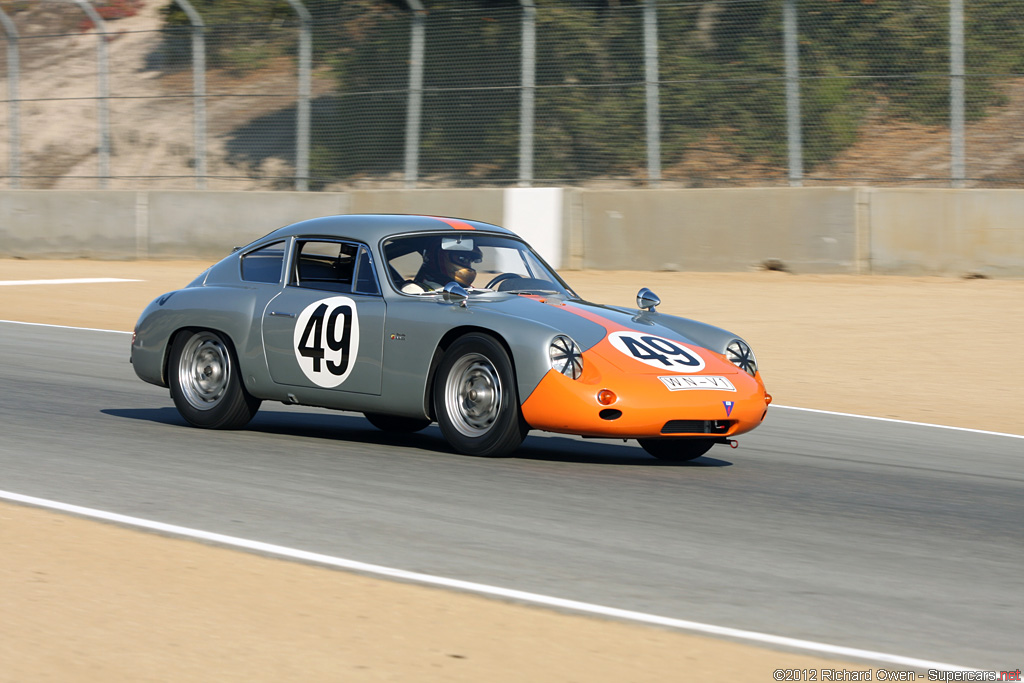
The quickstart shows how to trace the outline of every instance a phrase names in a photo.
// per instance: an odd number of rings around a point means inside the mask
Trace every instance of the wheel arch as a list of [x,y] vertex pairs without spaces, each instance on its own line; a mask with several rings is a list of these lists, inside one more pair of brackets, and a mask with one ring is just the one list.
[[248,424],[259,408],[261,400],[246,391],[239,366],[234,341],[224,332],[204,326],[181,326],[171,336],[169,363],[166,371],[171,397],[179,413],[187,422],[196,427],[211,429],[239,429]]
[[517,403],[520,402],[516,364],[516,359],[509,343],[502,334],[494,330],[483,327],[470,325],[463,325],[448,330],[440,339],[433,352],[427,374],[427,382],[425,383],[424,408],[430,419],[436,421],[437,417],[432,399],[437,370],[445,353],[455,341],[468,334],[477,333],[491,337],[502,346],[509,358],[516,389]]
[[[239,356],[236,343],[230,334],[221,329],[206,325],[192,325],[182,325],[169,334],[163,352],[163,356],[161,364],[161,376],[164,386],[168,386],[169,378],[171,351],[175,342],[179,336],[184,333],[193,333],[203,331],[213,332],[221,336],[230,346],[230,350],[237,365],[239,362]],[[236,371],[240,370],[236,367]]]
[[265,302],[260,302],[252,290],[237,287],[215,286],[196,286],[170,292],[156,299],[144,310],[135,326],[135,334],[132,345],[132,362],[138,375],[146,381],[168,387],[168,371],[172,346],[178,335],[185,330],[208,330],[216,333],[229,342],[239,364],[249,370],[254,353],[253,344],[259,342],[259,327],[254,316]]

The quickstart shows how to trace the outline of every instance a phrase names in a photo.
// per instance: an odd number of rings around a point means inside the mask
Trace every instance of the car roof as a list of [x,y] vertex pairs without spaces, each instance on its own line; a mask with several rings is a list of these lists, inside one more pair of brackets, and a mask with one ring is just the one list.
[[264,239],[303,235],[334,236],[361,240],[369,243],[397,234],[422,231],[441,232],[450,231],[454,233],[479,230],[514,235],[511,231],[496,225],[474,220],[456,218],[419,215],[391,214],[349,214],[321,217],[302,221],[280,228],[267,235]]

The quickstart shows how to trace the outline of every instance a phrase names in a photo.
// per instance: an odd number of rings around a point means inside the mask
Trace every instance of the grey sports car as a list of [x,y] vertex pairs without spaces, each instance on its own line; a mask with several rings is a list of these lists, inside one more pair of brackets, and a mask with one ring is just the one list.
[[412,215],[341,215],[305,220],[272,232],[222,259],[184,288],[159,297],[143,311],[133,334],[131,358],[136,374],[145,381],[168,388],[179,413],[195,427],[242,428],[265,400],[362,412],[373,425],[386,431],[415,432],[436,421],[451,447],[464,454],[499,456],[515,452],[530,429],[600,437],[635,438],[648,453],[667,460],[690,460],[762,423],[769,401],[749,344],[734,334],[703,323],[659,313],[657,296],[643,288],[637,298],[637,310],[586,303],[523,241],[507,229],[477,221]]

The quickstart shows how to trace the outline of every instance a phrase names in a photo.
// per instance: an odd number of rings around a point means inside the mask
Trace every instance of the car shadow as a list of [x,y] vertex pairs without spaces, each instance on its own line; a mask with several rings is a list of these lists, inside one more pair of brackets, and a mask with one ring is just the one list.
[[[242,431],[363,444],[397,446],[427,451],[454,453],[435,424],[418,433],[408,434],[380,431],[360,416],[350,414],[312,413],[261,410]],[[673,462],[657,459],[649,455],[634,443],[610,443],[606,441],[583,440],[559,436],[532,436],[527,437],[523,444],[509,459],[515,459],[567,463],[654,467],[726,467],[734,464],[729,461],[707,456],[685,462]],[[115,417],[152,422],[167,425],[189,427],[174,407],[142,408],[101,409],[101,413]]]
[[153,422],[170,425],[181,426],[188,426],[186,422],[174,408],[166,408],[159,408],[133,409],[128,408],[124,409],[100,409],[102,414],[123,418]]
[[[362,417],[350,414],[312,413],[260,410],[248,425],[237,431],[252,432],[354,443],[410,447],[436,451],[444,450],[448,447],[436,427],[430,427],[417,434],[406,434],[380,431]],[[175,426],[191,427],[173,407],[139,409],[101,409],[101,413],[121,418],[146,421]]]
[[675,462],[660,460],[649,455],[635,443],[615,443],[548,436],[543,437],[528,436],[521,447],[511,457],[521,459],[570,463],[665,467],[723,467],[732,466],[732,462],[707,456],[684,462]]

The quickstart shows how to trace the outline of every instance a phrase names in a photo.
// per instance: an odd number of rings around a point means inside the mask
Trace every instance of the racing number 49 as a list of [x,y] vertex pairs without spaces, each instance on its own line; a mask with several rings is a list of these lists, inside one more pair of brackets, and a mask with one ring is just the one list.
[[[321,303],[311,315],[299,341],[298,350],[301,355],[312,359],[314,372],[320,372],[325,356],[324,341],[331,351],[341,352],[340,360],[336,362],[330,359],[326,360],[327,369],[331,374],[339,376],[344,374],[348,368],[350,356],[352,317],[352,308],[348,305],[338,305],[327,315],[328,307],[327,303]],[[340,336],[338,335],[338,317],[343,317]],[[327,318],[326,325],[326,336],[324,332],[324,322],[325,314]]]
[[[657,360],[667,367],[675,364],[685,366],[700,366],[700,361],[694,357],[683,348],[666,340],[651,336],[642,336],[639,340],[624,334],[621,338],[623,343],[627,346],[634,357],[640,360]],[[674,361],[670,360],[669,356],[675,357]]]

